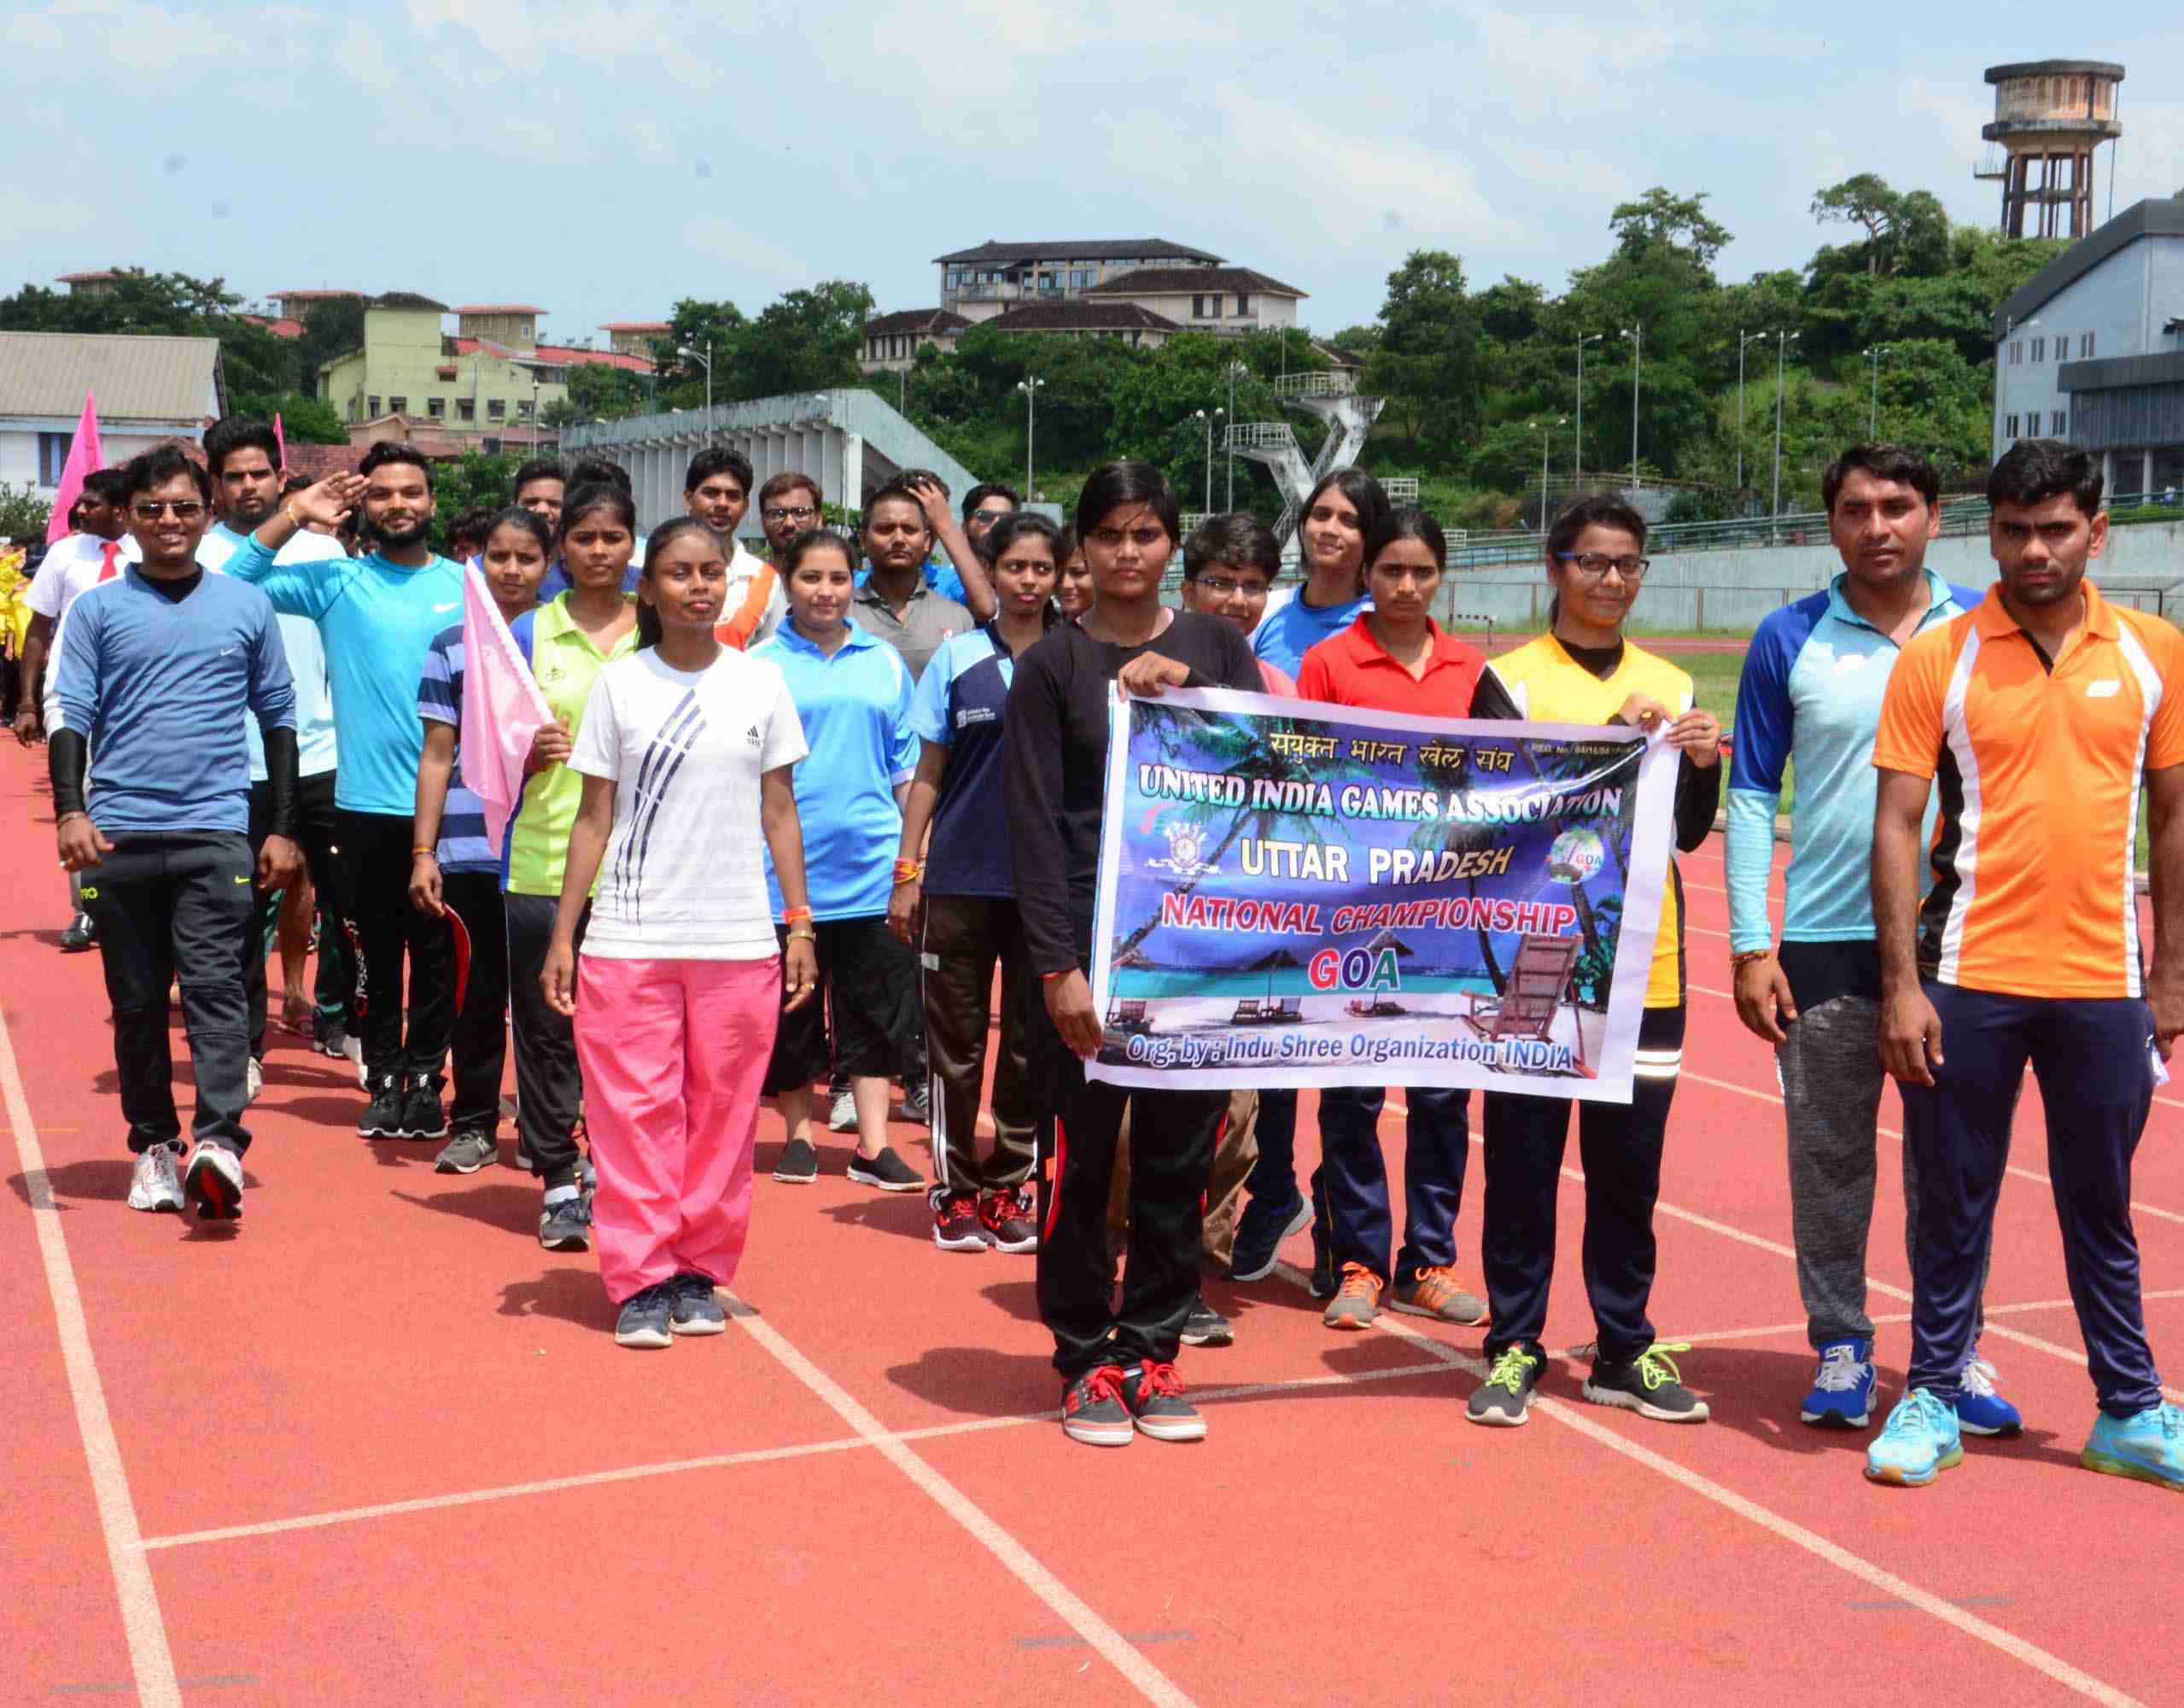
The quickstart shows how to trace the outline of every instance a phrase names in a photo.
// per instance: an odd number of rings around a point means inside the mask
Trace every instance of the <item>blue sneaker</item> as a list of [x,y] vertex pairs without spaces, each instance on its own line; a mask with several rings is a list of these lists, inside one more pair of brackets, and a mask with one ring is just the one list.
[[1277,1261],[1278,1249],[1284,1240],[1305,1228],[1311,1221],[1311,1209],[1301,1195],[1293,1193],[1288,1204],[1271,1204],[1253,1198],[1237,1218],[1232,1248],[1231,1279],[1237,1282],[1256,1281],[1270,1274]]
[[1979,1357],[1976,1348],[1960,1373],[1957,1413],[1963,1433],[1980,1436],[2018,1435],[2023,1429],[2023,1417],[2017,1407],[1999,1394],[1995,1383],[1998,1374],[1994,1366]]
[[1866,1472],[1868,1480],[1908,1487],[1922,1487],[1933,1482],[1940,1471],[1955,1466],[1962,1461],[1961,1439],[1956,1412],[1929,1389],[1912,1389],[1894,1409],[1882,1433],[1869,1448]]
[[2172,1489],[2184,1490],[2184,1412],[2163,1402],[2122,1419],[2101,1413],[2081,1455],[2082,1465],[2094,1471],[2147,1482]]
[[1872,1342],[1864,1337],[1845,1337],[1822,1343],[1814,1383],[1801,1409],[1801,1420],[1807,1425],[1832,1428],[1867,1428],[1878,1391],[1877,1378],[1872,1359]]

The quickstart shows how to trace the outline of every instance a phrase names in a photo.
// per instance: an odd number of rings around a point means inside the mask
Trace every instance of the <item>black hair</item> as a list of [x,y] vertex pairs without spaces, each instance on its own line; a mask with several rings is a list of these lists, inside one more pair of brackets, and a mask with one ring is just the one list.
[[[687,515],[669,519],[648,536],[641,576],[651,576],[654,560],[665,548],[692,533],[701,534],[726,558],[729,548],[718,532],[701,518]],[[657,605],[639,600],[636,610],[636,627],[639,650],[658,645],[663,632]],[[564,522],[570,512],[564,511]]]
[[565,539],[584,516],[600,509],[609,510],[635,536],[636,517],[634,501],[627,486],[607,482],[579,484],[569,491],[561,510],[557,538]]
[[948,496],[949,492],[948,483],[932,471],[914,467],[902,469],[889,484],[908,485],[913,483],[930,483],[938,488],[943,497]]
[[1414,506],[1393,509],[1388,516],[1366,536],[1364,563],[1368,570],[1383,550],[1399,541],[1410,540],[1424,543],[1432,554],[1438,571],[1446,571],[1447,551],[1445,533],[1436,520],[1424,509]]
[[1007,498],[1013,510],[1021,509],[1023,500],[1018,493],[1005,483],[980,483],[967,492],[961,502],[961,516],[966,522],[988,497],[999,496]]
[[908,483],[916,477],[913,471],[907,473],[883,485],[866,503],[863,512],[864,524],[867,528],[874,513],[882,501],[900,501],[910,505],[918,515],[920,526],[931,534],[931,524],[926,516],[922,500]]
[[[464,512],[447,525],[447,534],[452,556],[457,555],[452,549],[459,540],[475,540],[481,553],[503,513],[492,507],[480,506]],[[521,512],[536,524],[538,535],[545,545],[549,559],[552,555],[551,532],[543,519],[527,509]]]
[[1102,464],[1094,470],[1081,489],[1076,512],[1076,527],[1080,544],[1110,512],[1122,506],[1137,504],[1149,509],[1165,528],[1171,543],[1179,542],[1181,534],[1180,507],[1175,494],[1165,475],[1151,463],[1138,459],[1118,459]]
[[246,447],[262,450],[270,465],[277,471],[283,464],[280,442],[269,424],[253,418],[233,415],[223,418],[205,431],[202,442],[207,466],[215,480],[219,477],[226,457]]
[[830,548],[841,552],[854,573],[856,559],[854,542],[837,530],[823,526],[804,529],[793,538],[783,550],[776,571],[784,588],[805,557],[814,549]]
[[414,466],[423,473],[428,492],[433,489],[433,473],[428,459],[412,446],[397,442],[382,440],[377,442],[367,450],[358,466],[358,474],[368,477],[382,466],[397,465]]
[[[1314,485],[1296,512],[1300,524],[1329,488],[1337,489],[1356,512],[1361,538],[1370,538],[1392,511],[1392,506],[1378,481],[1363,469],[1348,466],[1330,471]],[[1363,565],[1361,561],[1359,585],[1362,588]]]
[[747,500],[752,493],[754,473],[750,459],[734,448],[717,447],[700,450],[690,461],[683,489],[686,494],[695,491],[702,483],[715,475],[725,473],[733,477]]
[[1194,581],[1214,563],[1225,563],[1235,568],[1258,568],[1264,570],[1270,584],[1280,572],[1280,547],[1270,527],[1249,512],[1230,512],[1207,517],[1183,543],[1183,580]]
[[2099,460],[2084,450],[2053,438],[2017,442],[1994,465],[1988,480],[1986,494],[1990,507],[2006,503],[2029,506],[2067,493],[2088,519],[2099,512],[2105,485]]
[[1075,525],[1063,525],[1060,530],[1056,548],[1058,566],[1066,564],[1070,558],[1077,554],[1082,547]]
[[537,481],[549,479],[566,483],[567,477],[563,465],[557,458],[540,458],[526,462],[515,471],[511,488],[512,493],[520,494],[527,486]]
[[[129,460],[119,472],[124,488],[119,502],[123,503],[184,474],[191,477],[202,500],[209,505],[212,495],[211,480],[203,466],[187,454],[179,444],[170,442],[155,446]],[[102,496],[102,502],[114,503],[118,500]]]
[[489,543],[492,535],[504,526],[514,527],[529,535],[548,559],[552,559],[554,541],[552,531],[542,517],[524,506],[511,505],[494,512],[482,508],[466,514],[461,520],[468,523],[473,517],[482,518],[477,534],[482,546]]
[[632,481],[628,471],[610,459],[596,457],[581,458],[569,467],[564,479],[569,488],[596,484],[617,484],[626,494],[632,491]]
[[1062,530],[1051,520],[1037,512],[1019,510],[999,518],[978,546],[979,554],[989,568],[998,562],[1012,546],[1027,536],[1044,540],[1053,555],[1057,574],[1063,558],[1061,548]]
[[1918,492],[1930,511],[1938,503],[1940,488],[1939,475],[1931,462],[1918,451],[1891,443],[1873,442],[1853,445],[1828,466],[1823,476],[1821,492],[1824,510],[1830,512],[1850,472],[1864,471],[1879,479],[1908,485]]
[[1549,559],[1559,562],[1560,555],[1571,550],[1586,529],[1596,524],[1632,533],[1642,552],[1647,535],[1647,524],[1642,515],[1619,495],[1603,491],[1574,500],[1556,514],[1550,528],[1545,547]]
[[110,467],[92,471],[85,476],[83,484],[84,494],[117,509],[125,504],[131,493],[126,479],[126,467]]
[[757,507],[762,511],[787,492],[802,489],[811,492],[817,506],[823,509],[825,500],[819,477],[797,470],[783,470],[769,478],[760,489],[757,497]]
[[286,498],[305,490],[314,483],[309,476],[298,471],[291,471],[283,475],[280,489],[281,496]]

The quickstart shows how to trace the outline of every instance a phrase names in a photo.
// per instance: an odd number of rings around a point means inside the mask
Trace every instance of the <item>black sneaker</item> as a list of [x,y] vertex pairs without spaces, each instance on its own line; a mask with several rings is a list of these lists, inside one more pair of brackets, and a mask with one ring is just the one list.
[[902,1103],[902,1118],[905,1122],[929,1127],[932,1125],[929,1084],[921,1084],[906,1091]]
[[722,1333],[727,1326],[726,1313],[715,1296],[714,1282],[708,1277],[686,1271],[663,1284],[669,1290],[671,1332],[677,1335],[700,1336]]
[[388,1140],[403,1138],[406,1099],[394,1075],[382,1076],[372,1085],[371,1100],[358,1122],[359,1135],[368,1140]]
[[593,1201],[589,1193],[580,1190],[552,1203],[542,1205],[538,1236],[540,1245],[548,1251],[580,1252],[591,1249]]
[[780,1183],[808,1184],[815,1183],[818,1176],[818,1161],[815,1149],[807,1139],[797,1138],[786,1142],[772,1178]]
[[1308,1291],[1314,1299],[1332,1299],[1339,1289],[1340,1278],[1331,1248],[1331,1231],[1325,1224],[1325,1218],[1315,1212],[1312,1218],[1311,1230],[1313,1259],[1308,1282]]
[[435,1173],[470,1175],[498,1159],[498,1138],[492,1132],[473,1127],[456,1132],[435,1158]]
[[1518,1427],[1527,1423],[1530,1399],[1544,1369],[1544,1359],[1520,1345],[1506,1348],[1495,1360],[1488,1376],[1471,1396],[1465,1413],[1469,1421],[1486,1426]]
[[889,1192],[905,1192],[926,1190],[927,1182],[905,1162],[891,1146],[884,1146],[881,1151],[869,1159],[854,1151],[847,1171],[850,1180]]
[[673,1344],[672,1301],[675,1283],[672,1281],[645,1288],[623,1302],[619,1313],[615,1334],[616,1345],[640,1349],[663,1349]]
[[1668,1354],[1691,1351],[1689,1343],[1656,1343],[1632,1360],[1620,1364],[1596,1361],[1581,1390],[1585,1399],[1594,1403],[1632,1410],[1650,1419],[1675,1423],[1706,1422],[1710,1413],[1707,1403],[1681,1383],[1679,1370]]
[[1069,1438],[1087,1445],[1113,1447],[1129,1446],[1134,1436],[1133,1417],[1123,1397],[1123,1372],[1118,1366],[1102,1364],[1066,1384],[1062,1407],[1062,1426]]
[[1201,1293],[1194,1301],[1181,1333],[1182,1343],[1194,1346],[1225,1346],[1232,1344],[1235,1337],[1233,1327],[1229,1320],[1211,1307]]
[[1268,1203],[1256,1198],[1247,1203],[1237,1220],[1233,1243],[1230,1278],[1243,1283],[1260,1279],[1273,1272],[1281,1243],[1296,1232],[1304,1231],[1312,1221],[1311,1208],[1301,1196],[1293,1196],[1288,1205]]
[[96,924],[86,912],[77,911],[61,935],[61,946],[64,951],[79,952],[91,949],[96,942]]
[[1207,1430],[1203,1416],[1185,1399],[1183,1385],[1171,1361],[1135,1365],[1121,1372],[1121,1394],[1138,1430],[1156,1440],[1169,1442],[1202,1441]]
[[447,1137],[448,1127],[447,1114],[438,1086],[430,1074],[417,1074],[403,1103],[402,1127],[404,1136],[414,1139],[432,1139]]

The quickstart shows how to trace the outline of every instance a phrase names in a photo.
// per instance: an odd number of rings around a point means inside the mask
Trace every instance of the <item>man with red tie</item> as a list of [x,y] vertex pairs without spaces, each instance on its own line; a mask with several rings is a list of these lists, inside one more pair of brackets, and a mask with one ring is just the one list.
[[[126,528],[121,470],[107,468],[87,475],[74,514],[79,529],[55,542],[40,565],[26,600],[32,613],[22,649],[23,693],[13,730],[26,746],[42,739],[47,721],[47,700],[55,685],[44,669],[49,657],[59,659],[59,627],[76,598],[89,588],[118,575],[125,564],[137,561],[142,553]],[[88,951],[96,941],[95,925],[81,906],[76,874],[70,874],[71,921],[61,937],[64,951]]]

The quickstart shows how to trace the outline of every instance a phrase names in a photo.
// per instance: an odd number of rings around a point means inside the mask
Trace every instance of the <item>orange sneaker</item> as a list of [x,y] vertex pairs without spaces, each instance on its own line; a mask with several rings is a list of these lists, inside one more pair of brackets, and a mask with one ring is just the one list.
[[1456,1272],[1451,1267],[1431,1267],[1419,1270],[1410,1279],[1396,1283],[1389,1295],[1389,1305],[1395,1310],[1463,1325],[1475,1325],[1486,1322],[1489,1313],[1486,1301],[1459,1286]]
[[1364,1266],[1352,1261],[1343,1266],[1338,1289],[1323,1319],[1327,1327],[1345,1331],[1361,1331],[1369,1327],[1378,1313],[1378,1302],[1384,1284],[1380,1277]]

